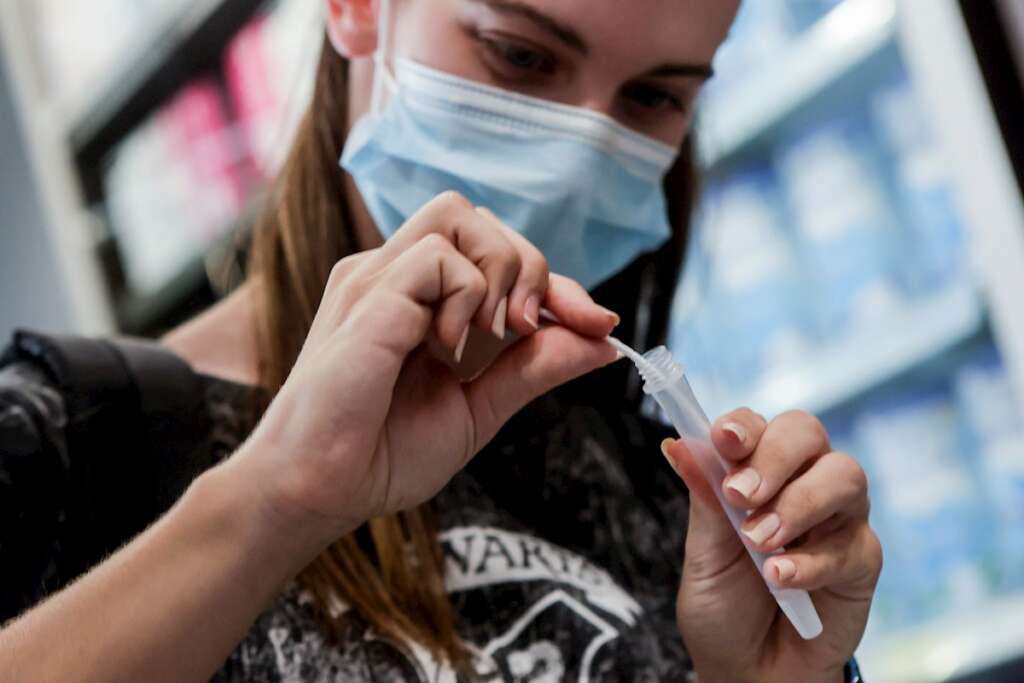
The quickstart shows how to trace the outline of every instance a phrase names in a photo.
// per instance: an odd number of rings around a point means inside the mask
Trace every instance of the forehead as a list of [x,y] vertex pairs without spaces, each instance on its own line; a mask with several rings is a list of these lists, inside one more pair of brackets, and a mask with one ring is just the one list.
[[688,59],[708,61],[725,38],[737,11],[740,0],[516,0],[573,28],[597,50],[619,53],[619,58],[635,60],[641,58],[681,60]]

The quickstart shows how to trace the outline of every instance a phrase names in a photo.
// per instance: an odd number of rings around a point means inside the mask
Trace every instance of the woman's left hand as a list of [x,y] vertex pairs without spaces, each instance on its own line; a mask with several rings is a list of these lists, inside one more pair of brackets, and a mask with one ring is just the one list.
[[723,486],[729,503],[750,513],[743,530],[756,549],[770,553],[785,545],[787,551],[766,561],[764,578],[777,587],[809,590],[824,626],[823,634],[810,642],[802,639],[781,612],[682,441],[665,441],[662,450],[691,490],[691,505],[682,581],[676,606],[679,626],[702,683],[794,681],[841,683],[844,669],[862,637],[882,563],[881,545],[868,523],[869,502],[865,472],[851,456],[831,451],[827,431],[816,418],[801,412],[788,412],[771,421],[743,408],[720,419],[712,426],[712,440],[722,456],[734,465]]

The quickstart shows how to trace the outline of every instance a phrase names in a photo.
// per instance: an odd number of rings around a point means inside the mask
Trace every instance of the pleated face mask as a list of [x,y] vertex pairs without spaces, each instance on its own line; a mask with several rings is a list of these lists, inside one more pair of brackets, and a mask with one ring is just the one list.
[[350,134],[340,163],[352,176],[383,237],[389,238],[421,207],[443,191],[456,190],[477,206],[486,207],[534,244],[548,260],[551,271],[572,277],[589,290],[624,268],[639,255],[662,246],[671,233],[661,181],[677,156],[676,149],[629,129],[601,113],[518,94],[444,73],[406,59],[395,59],[393,73],[383,58],[384,41],[378,54],[372,110],[357,122]]

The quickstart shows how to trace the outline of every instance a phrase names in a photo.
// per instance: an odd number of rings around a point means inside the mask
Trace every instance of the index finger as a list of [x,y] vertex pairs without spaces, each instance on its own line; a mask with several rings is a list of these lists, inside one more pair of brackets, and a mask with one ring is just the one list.
[[594,302],[587,291],[576,281],[564,276],[552,273],[550,277],[544,305],[558,320],[560,324],[584,336],[595,338],[606,338],[621,321],[618,315]]

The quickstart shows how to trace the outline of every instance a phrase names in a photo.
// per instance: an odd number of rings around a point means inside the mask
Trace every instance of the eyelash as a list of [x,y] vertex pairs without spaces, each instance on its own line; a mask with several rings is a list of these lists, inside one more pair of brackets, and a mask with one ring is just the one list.
[[651,111],[659,111],[660,107],[641,104],[640,99],[645,97],[649,98],[651,97],[658,98],[674,110],[681,113],[686,113],[688,109],[687,105],[677,96],[653,85],[641,83],[629,84],[625,89],[625,93],[633,93],[632,101],[646,108]]
[[[492,56],[497,57],[506,68],[521,72],[512,78],[521,77],[531,72],[549,76],[554,73],[557,66],[554,57],[539,50],[507,40],[503,40],[487,36],[479,36],[479,40]],[[514,58],[516,55],[534,59],[534,66],[525,65]]]
[[[477,33],[475,37],[484,47],[488,56],[489,65],[493,70],[498,71],[498,75],[509,80],[520,80],[533,74],[540,74],[546,77],[551,75],[555,72],[557,64],[553,56],[531,46],[505,39]],[[540,62],[533,65],[525,65],[516,62],[514,58],[516,54],[530,58],[535,58]],[[507,73],[511,70],[519,73]]]
[[[546,78],[552,76],[557,70],[557,62],[553,56],[531,46],[514,41],[474,32],[474,37],[484,48],[488,56],[488,66],[500,79],[514,83],[521,83],[535,74]],[[646,113],[661,111],[660,105],[652,106],[643,102],[653,98],[665,103],[675,111],[686,114],[688,106],[677,96],[653,85],[642,83],[634,83],[627,86],[622,93],[633,103],[644,109]],[[523,64],[521,60],[514,59],[518,57],[526,57],[530,64]]]

